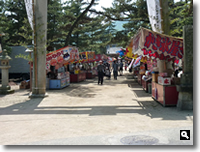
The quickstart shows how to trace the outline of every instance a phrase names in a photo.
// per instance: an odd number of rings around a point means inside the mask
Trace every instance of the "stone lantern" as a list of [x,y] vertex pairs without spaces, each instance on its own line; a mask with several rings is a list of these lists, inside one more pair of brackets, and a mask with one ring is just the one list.
[[8,55],[6,50],[4,49],[2,53],[2,56],[0,56],[0,63],[1,63],[0,67],[2,76],[1,75],[2,82],[2,86],[0,88],[0,94],[3,94],[14,93],[14,90],[11,90],[11,88],[8,84],[9,77],[8,73],[8,69],[12,66],[9,65],[9,60],[11,60],[11,59]]

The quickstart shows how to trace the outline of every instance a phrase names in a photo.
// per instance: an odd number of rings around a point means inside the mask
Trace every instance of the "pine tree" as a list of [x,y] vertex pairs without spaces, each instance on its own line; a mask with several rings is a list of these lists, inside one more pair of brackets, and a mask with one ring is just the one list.
[[[106,45],[110,42],[111,38],[111,34],[107,32],[108,25],[109,27],[111,23],[112,22],[104,20],[106,18],[99,15],[97,16],[92,16],[92,14],[88,13],[84,14],[78,23],[73,30],[70,37],[69,44],[77,46],[79,49],[79,51],[95,51],[100,53],[101,52],[105,52],[106,48]],[[85,1],[78,0],[74,1],[69,1],[64,5],[66,5],[64,9],[65,11],[65,17],[69,20],[64,24],[63,29],[65,32],[62,36],[67,35],[74,21],[75,20],[80,16],[85,9],[84,7],[86,3],[83,2]]]
[[21,45],[21,43],[26,43],[24,42],[31,44],[31,40],[26,41],[28,40],[21,34],[24,33],[24,29],[27,28],[27,34],[33,35],[32,34],[31,29],[29,24],[25,18],[27,18],[25,6],[24,1],[12,0],[8,0],[0,3],[3,5],[4,9],[1,15],[1,24],[0,22],[1,30],[6,34],[5,39],[6,46],[7,45],[11,46],[14,45]]
[[[66,10],[66,15],[68,15],[68,16],[73,18],[76,19],[70,22],[72,23],[68,23],[68,27],[69,27],[66,38],[65,39],[65,45],[66,45],[70,44],[70,40],[72,35],[72,33],[74,30],[74,29],[78,27],[80,23],[78,23],[86,17],[87,20],[87,13],[90,8],[94,5],[95,5],[95,0],[91,0],[89,4],[88,4],[86,8],[83,9],[84,5],[87,3],[83,2],[83,0],[76,0],[72,1],[72,0],[68,2],[71,3],[70,9],[71,7],[72,12],[69,12],[69,8],[68,10],[64,9]],[[76,5],[74,8],[73,6],[74,3]],[[83,10],[84,11],[80,11],[82,8]],[[74,11],[73,8],[75,9]],[[76,6],[78,5],[78,7]]]
[[47,16],[48,21],[47,28],[47,50],[50,51],[54,50],[54,48],[58,49],[62,47],[63,46],[62,39],[62,34],[60,29],[64,21],[63,20],[63,14],[62,9],[63,11],[61,0],[56,0],[58,1],[52,0],[48,0],[48,8],[47,12],[48,18]]
[[116,21],[124,21],[128,22],[123,25],[124,29],[124,30],[116,32],[112,40],[112,43],[117,44],[121,46],[125,47],[130,38],[131,37],[135,34],[140,27],[141,26],[146,28],[150,28],[150,26],[148,16],[146,1],[144,0],[139,0],[135,1],[129,0],[116,0],[113,2],[113,6],[109,8],[103,8],[104,11],[102,12],[98,12],[94,10],[91,10],[91,12],[96,12],[94,13],[100,14],[104,16],[109,20]]
[[183,35],[183,26],[186,25],[193,25],[193,0],[187,0],[174,3],[174,1],[172,0],[169,2],[170,16],[170,34],[173,36],[178,37],[182,37]]
[[[135,35],[140,27],[145,27],[143,28],[151,29],[147,8],[146,0],[114,0],[113,5],[112,7],[108,8],[104,8],[104,11],[100,12],[92,9],[89,11],[106,16],[108,20],[117,21],[124,21],[128,22],[123,25],[125,29],[116,33],[112,40],[113,43],[120,45],[124,47],[126,46],[126,44],[131,37]],[[184,25],[189,25],[193,24],[193,0],[184,0],[175,3],[174,0],[169,0],[170,22],[170,35],[180,37],[182,37],[182,30]]]

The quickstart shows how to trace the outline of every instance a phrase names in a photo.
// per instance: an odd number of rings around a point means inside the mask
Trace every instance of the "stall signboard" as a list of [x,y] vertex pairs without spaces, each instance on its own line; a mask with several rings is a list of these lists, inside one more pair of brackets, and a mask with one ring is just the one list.
[[72,46],[68,46],[63,48],[62,48],[58,50],[51,52],[46,55],[46,69],[49,70],[50,68],[50,66],[56,66],[58,68],[64,66],[62,65],[66,65],[72,62],[79,60],[79,52],[77,48]]
[[65,74],[66,76],[65,77],[61,79],[61,88],[65,86],[70,84],[70,77],[69,72],[66,72]]
[[80,52],[79,55],[79,59],[82,60],[86,60],[87,59],[86,54],[86,52]]
[[79,55],[80,61],[78,62],[90,61],[94,61],[95,59],[95,52],[93,51],[89,51],[85,52],[80,52]]
[[164,77],[158,76],[158,83],[162,85],[171,85],[171,78],[169,77]]
[[133,45],[132,44],[133,48],[132,50],[133,54],[135,54],[147,56],[153,58],[158,58],[161,60],[166,60],[170,61],[174,59],[182,59],[183,57],[183,39],[178,38],[162,34],[143,28],[141,28],[137,35],[136,35],[132,41]]
[[85,52],[87,53],[88,62],[89,61],[93,61],[95,58],[95,52],[94,51]]

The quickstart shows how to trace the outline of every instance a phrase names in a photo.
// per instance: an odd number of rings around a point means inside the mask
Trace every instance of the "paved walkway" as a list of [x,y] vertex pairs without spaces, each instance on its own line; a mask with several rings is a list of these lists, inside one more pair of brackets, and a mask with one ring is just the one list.
[[[20,90],[18,85],[12,87],[17,91],[13,94],[4,96],[0,95],[0,145],[11,145],[15,144],[26,145],[107,145],[125,145],[130,144],[135,145],[140,144],[144,145],[148,144],[163,145],[174,145],[193,144],[193,111],[180,111],[175,108],[177,107],[163,107],[152,99],[150,94],[144,92],[141,87],[132,79],[128,79],[124,76],[119,76],[117,80],[113,80],[113,76],[110,81],[105,79],[104,85],[97,85],[97,79],[89,80],[79,83],[73,83],[68,87],[61,90],[47,90],[49,97],[42,99],[29,99],[28,96],[29,92],[26,90]],[[190,140],[180,140],[180,130],[186,130],[190,130],[191,138]]]

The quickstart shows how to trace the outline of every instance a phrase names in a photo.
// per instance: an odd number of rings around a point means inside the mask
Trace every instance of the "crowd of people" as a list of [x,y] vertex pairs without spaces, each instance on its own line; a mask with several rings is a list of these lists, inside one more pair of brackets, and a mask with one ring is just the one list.
[[104,64],[102,60],[100,60],[98,66],[97,65],[98,79],[98,84],[104,85],[103,84],[103,80],[104,76],[108,77],[109,80],[111,77],[111,72],[113,72],[114,80],[117,80],[117,76],[119,75],[122,76],[123,74],[123,68],[124,66],[126,71],[128,66],[128,62],[126,62],[126,60],[124,64],[122,59],[117,62],[116,58],[112,63],[113,64],[107,63],[109,62],[104,62]]

